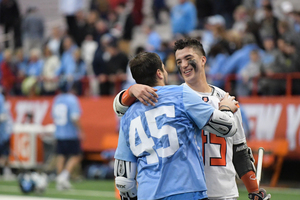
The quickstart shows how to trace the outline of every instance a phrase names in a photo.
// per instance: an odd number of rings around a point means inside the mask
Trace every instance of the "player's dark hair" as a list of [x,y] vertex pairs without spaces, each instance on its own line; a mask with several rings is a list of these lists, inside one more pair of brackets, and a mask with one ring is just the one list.
[[156,73],[159,68],[163,73],[164,69],[162,67],[162,62],[159,56],[155,53],[146,52],[142,52],[137,55],[129,61],[129,64],[132,75],[136,82],[136,83],[151,86],[156,86],[157,81],[156,77]]
[[203,48],[203,46],[200,42],[199,40],[192,38],[187,38],[183,39],[180,39],[175,42],[174,51],[175,53],[178,49],[179,50],[183,49],[187,47],[189,48],[193,48],[196,52],[197,51],[203,55],[204,56],[206,56],[205,52]]

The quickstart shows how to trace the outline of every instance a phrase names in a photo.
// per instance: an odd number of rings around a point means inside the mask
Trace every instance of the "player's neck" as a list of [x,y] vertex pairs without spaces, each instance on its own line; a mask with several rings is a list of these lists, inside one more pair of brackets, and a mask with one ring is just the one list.
[[202,79],[202,78],[192,83],[188,83],[188,82],[186,83],[189,87],[198,92],[205,93],[210,93],[212,92],[212,88],[209,86],[206,80],[207,79]]

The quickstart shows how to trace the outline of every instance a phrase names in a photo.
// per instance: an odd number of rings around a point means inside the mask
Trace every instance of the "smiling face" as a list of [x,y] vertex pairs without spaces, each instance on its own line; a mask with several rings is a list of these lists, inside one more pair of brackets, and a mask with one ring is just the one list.
[[200,80],[201,76],[204,72],[204,68],[206,60],[205,56],[203,56],[200,52],[200,51],[195,50],[191,47],[186,47],[182,49],[178,49],[175,53],[176,60],[176,64],[178,67],[185,82],[189,84],[192,84]]

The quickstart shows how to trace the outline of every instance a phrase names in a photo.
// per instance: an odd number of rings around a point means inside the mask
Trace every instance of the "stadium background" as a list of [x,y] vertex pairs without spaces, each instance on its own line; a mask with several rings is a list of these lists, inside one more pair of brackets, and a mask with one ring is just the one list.
[[[295,80],[300,79],[296,72],[280,74],[283,78],[286,91],[278,96],[257,94],[255,88],[251,91],[251,95],[238,97],[247,119],[249,128],[247,135],[249,145],[255,150],[262,145],[266,151],[263,174],[262,183],[272,194],[274,199],[300,199],[300,175],[299,171],[300,163],[300,139],[299,135],[300,119],[300,99],[296,94],[291,77]],[[82,80],[83,84],[84,94],[80,96],[80,102],[83,109],[82,124],[87,136],[83,143],[84,153],[84,161],[77,171],[73,176],[74,185],[75,189],[69,192],[56,192],[54,185],[51,181],[48,191],[44,195],[44,197],[78,199],[114,199],[115,192],[111,175],[111,157],[117,142],[118,120],[112,110],[113,95],[99,95],[95,85],[95,80],[91,72]],[[9,157],[17,174],[20,164],[29,169],[47,169],[51,176],[51,163],[46,162],[53,152],[51,134],[53,127],[50,112],[53,97],[36,94],[30,96],[24,95],[19,96],[12,93],[8,97],[8,101],[15,123],[12,146],[14,154]],[[149,49],[148,36],[145,31],[145,25],[156,30],[164,44],[171,42],[174,38],[170,21],[170,13],[164,10],[160,13],[160,21],[155,21],[152,8],[152,1],[130,1],[141,6],[142,19],[134,26],[132,37],[128,51],[129,57],[133,55],[137,47],[142,46]],[[67,24],[63,15],[59,10],[58,1],[42,0],[17,0],[22,17],[24,17],[29,7],[36,7],[39,14],[43,19],[45,28],[43,41],[50,37],[52,28],[57,26],[62,30],[66,30]],[[0,194],[11,195],[22,195],[15,181],[0,181]],[[10,48],[15,49],[16,42],[12,33],[4,34],[3,26],[1,26],[0,33],[0,51],[4,52],[6,40]],[[224,88],[234,94],[236,93],[234,86],[236,76],[226,76]],[[170,64],[170,81],[176,84],[182,82],[175,68]],[[199,24],[189,35],[196,37],[201,37],[205,30]],[[272,0],[274,13],[280,13],[282,0]],[[91,10],[92,1],[84,0],[82,9],[87,13]],[[294,11],[300,11],[300,3],[296,0],[290,0]],[[23,126],[28,113],[33,113],[29,127]],[[164,1],[169,9],[176,5],[179,1]],[[246,191],[240,183],[241,199],[246,199]],[[118,5],[119,0],[108,1],[111,7]],[[122,87],[117,80],[114,94]],[[231,1],[236,6],[245,2],[242,1]],[[2,196],[0,199],[17,198]],[[48,137],[42,137],[43,133],[48,133]],[[38,198],[43,198],[33,193],[33,195]],[[227,26],[226,16],[225,14],[225,26]],[[220,18],[210,18],[215,20]],[[262,8],[258,6],[257,10]]]

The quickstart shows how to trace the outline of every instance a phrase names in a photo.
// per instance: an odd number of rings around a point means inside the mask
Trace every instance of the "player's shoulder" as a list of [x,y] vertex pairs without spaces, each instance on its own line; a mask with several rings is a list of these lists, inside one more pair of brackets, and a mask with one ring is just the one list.
[[220,99],[221,99],[225,96],[226,92],[222,89],[213,85],[209,85],[213,88],[212,96],[216,96],[217,97]]
[[169,85],[165,86],[159,86],[154,88],[158,89],[157,94],[158,92],[158,96],[159,94],[168,95],[173,95],[171,94],[175,95],[175,93],[182,93],[183,89],[183,85]]

